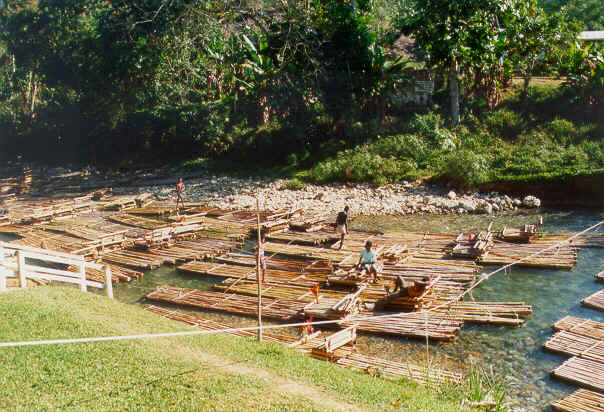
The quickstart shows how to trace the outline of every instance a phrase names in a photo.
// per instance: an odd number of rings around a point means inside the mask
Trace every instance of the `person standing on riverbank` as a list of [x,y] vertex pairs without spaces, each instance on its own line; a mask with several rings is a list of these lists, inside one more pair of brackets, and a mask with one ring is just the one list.
[[180,203],[183,209],[184,209],[184,196],[185,186],[182,178],[179,178],[177,183],[176,186],[177,198],[176,207],[178,211],[179,203],[180,201]]
[[341,234],[341,239],[340,243],[339,250],[342,249],[344,241],[345,236],[348,232],[347,222],[349,207],[345,206],[344,210],[337,215],[336,222],[336,232]]

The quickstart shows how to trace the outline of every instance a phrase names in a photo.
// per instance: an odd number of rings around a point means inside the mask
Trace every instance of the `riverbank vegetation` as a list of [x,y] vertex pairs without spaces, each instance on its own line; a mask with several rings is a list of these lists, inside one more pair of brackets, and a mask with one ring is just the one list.
[[[38,1],[21,0],[0,5],[0,158],[52,163],[78,162],[125,168],[171,164],[192,168],[213,165],[238,169],[248,167],[296,177],[300,181],[336,181],[384,183],[402,179],[433,178],[468,187],[487,182],[528,180],[540,177],[556,179],[604,169],[602,134],[604,127],[604,47],[576,41],[577,31],[601,25],[598,15],[581,12],[583,6],[572,0],[546,2],[541,10],[537,0],[491,1],[399,0],[193,1],[138,0],[129,6],[117,1]],[[562,79],[530,86],[532,76],[554,76]],[[463,20],[464,31],[455,26]]]
[[[466,386],[430,389],[405,380],[392,380],[352,371],[310,358],[280,345],[221,335],[190,337],[2,348],[0,355],[4,370],[0,377],[2,400],[2,408],[35,410],[100,410],[132,409],[141,410],[173,409],[184,410],[335,410],[337,405],[349,405],[360,410],[378,410],[451,411],[474,410],[463,404],[486,402],[501,405],[501,386],[482,372],[474,371]],[[0,303],[0,338],[1,342],[168,332],[194,329],[131,306],[71,288],[47,287],[4,293]],[[292,390],[292,382],[307,390]]]

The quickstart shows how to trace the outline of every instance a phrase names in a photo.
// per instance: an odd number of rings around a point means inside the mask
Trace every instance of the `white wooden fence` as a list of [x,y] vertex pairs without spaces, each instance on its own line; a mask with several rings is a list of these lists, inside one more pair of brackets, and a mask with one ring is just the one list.
[[[104,288],[108,297],[113,298],[111,268],[107,266],[85,261],[83,256],[75,255],[43,249],[17,245],[4,242],[0,242],[0,291],[6,290],[6,277],[18,277],[20,287],[24,289],[27,285],[27,278],[51,280],[69,283],[79,284],[82,291],[86,292],[88,287]],[[105,271],[105,283],[86,280],[86,268],[91,268]],[[78,266],[78,271],[74,272],[46,267],[30,260]],[[16,263],[10,261],[7,257],[16,255]]]

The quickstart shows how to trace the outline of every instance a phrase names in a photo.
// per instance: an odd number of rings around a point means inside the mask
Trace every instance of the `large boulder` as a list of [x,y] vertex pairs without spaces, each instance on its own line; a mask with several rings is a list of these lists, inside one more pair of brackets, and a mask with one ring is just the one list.
[[531,195],[527,195],[523,200],[522,203],[525,207],[532,208],[537,208],[541,206],[541,200],[536,197]]

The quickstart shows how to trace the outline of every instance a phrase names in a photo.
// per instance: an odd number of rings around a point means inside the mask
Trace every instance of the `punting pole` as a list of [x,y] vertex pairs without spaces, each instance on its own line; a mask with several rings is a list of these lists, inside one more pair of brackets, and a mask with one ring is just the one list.
[[262,342],[262,288],[260,276],[260,251],[263,247],[262,242],[260,231],[259,201],[259,191],[257,190],[256,202],[257,204],[257,244],[256,269],[256,275],[258,291],[257,293],[258,297],[258,310],[257,308],[258,316],[258,341]]

